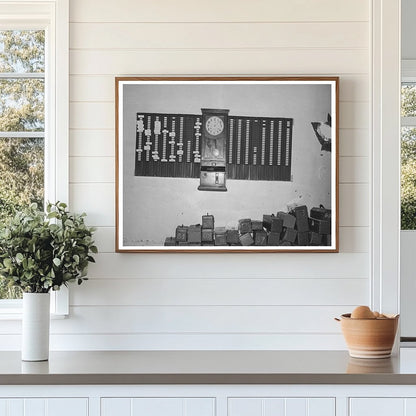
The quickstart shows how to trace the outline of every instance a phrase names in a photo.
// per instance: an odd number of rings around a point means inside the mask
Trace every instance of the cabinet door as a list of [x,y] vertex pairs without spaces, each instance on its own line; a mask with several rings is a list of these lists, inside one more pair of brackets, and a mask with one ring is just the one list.
[[228,398],[228,416],[335,416],[335,398]]
[[412,416],[416,415],[416,398],[350,398],[350,416]]
[[101,398],[101,416],[213,416],[215,413],[215,398]]
[[88,398],[17,398],[15,399],[0,399],[0,416],[82,416],[88,416]]
[[350,416],[406,416],[405,409],[405,399],[399,398],[350,398]]

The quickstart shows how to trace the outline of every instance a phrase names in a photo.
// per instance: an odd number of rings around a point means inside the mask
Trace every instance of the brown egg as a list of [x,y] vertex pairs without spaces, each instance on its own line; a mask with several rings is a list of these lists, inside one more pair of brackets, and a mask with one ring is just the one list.
[[375,319],[375,315],[374,314],[370,309],[369,307],[365,306],[359,306],[355,308],[351,314],[351,318],[356,319]]

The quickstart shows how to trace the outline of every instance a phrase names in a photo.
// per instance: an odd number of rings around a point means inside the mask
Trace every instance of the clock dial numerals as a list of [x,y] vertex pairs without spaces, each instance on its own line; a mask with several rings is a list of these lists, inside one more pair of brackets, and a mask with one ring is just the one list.
[[212,116],[207,119],[206,124],[205,126],[208,133],[213,136],[216,136],[222,133],[224,129],[224,123],[222,119],[220,117],[216,116]]

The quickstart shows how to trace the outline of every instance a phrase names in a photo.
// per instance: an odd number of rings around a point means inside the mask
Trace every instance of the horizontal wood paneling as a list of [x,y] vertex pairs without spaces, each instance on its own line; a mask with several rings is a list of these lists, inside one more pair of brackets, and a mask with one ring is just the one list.
[[359,129],[368,128],[369,124],[370,108],[369,103],[363,102],[340,102],[339,107],[339,126],[341,129],[352,128]]
[[[129,334],[178,334],[182,333],[193,334],[275,334],[286,332],[295,334],[312,332],[331,334],[340,333],[340,325],[333,318],[349,312],[359,303],[350,305],[336,306],[192,306],[70,306],[70,319],[51,321],[51,334]],[[6,321],[0,328],[0,335],[21,335],[21,322]]]
[[[115,92],[115,75],[72,75],[70,78],[70,101],[85,101],[100,102],[105,101],[114,102]],[[368,102],[369,94],[368,76],[360,75],[347,74],[342,76],[339,83],[340,91],[340,101],[363,101]]]
[[368,22],[340,22],[308,23],[168,23],[154,23],[150,25],[145,23],[71,23],[70,28],[70,49],[170,49],[175,48],[186,49],[239,48],[294,48],[298,47],[317,48],[368,48]]
[[70,51],[70,74],[127,75],[166,75],[170,74],[175,75],[185,74],[196,75],[208,74],[217,75],[225,74],[244,75],[265,75],[269,74],[290,75],[298,75],[313,74],[317,75],[364,74],[368,72],[369,66],[368,51],[359,49],[285,49],[193,50],[172,49],[168,50],[76,50]]
[[77,22],[167,22],[224,22],[254,21],[263,22],[284,21],[288,22],[329,21],[368,21],[370,15],[369,3],[362,0],[316,0],[312,2],[303,0],[280,1],[270,0],[261,0],[254,3],[249,0],[234,0],[225,2],[220,0],[210,1],[209,5],[183,0],[172,2],[165,0],[155,2],[123,0],[116,2],[103,4],[102,0],[70,0],[70,22]]
[[87,224],[95,226],[114,226],[115,222],[115,188],[113,183],[79,183],[75,184],[70,184],[69,187],[70,209],[76,212],[84,212],[88,213],[86,220]]
[[[305,333],[295,334],[291,333],[275,334],[193,334],[186,333],[174,334],[136,334],[132,333],[126,334],[79,334],[75,331],[70,334],[51,335],[50,342],[50,348],[55,351],[104,350],[234,350],[238,349],[259,350],[268,350],[272,349],[279,350],[345,350],[346,346],[342,333],[323,333],[315,334]],[[17,334],[0,335],[0,351],[8,351],[16,349],[20,349],[21,335]]]
[[94,236],[94,240],[99,251],[99,253],[114,253],[115,249],[115,227],[108,226],[110,227],[97,227]]
[[[339,233],[340,239],[340,251],[343,253],[357,253],[362,252],[364,253],[369,251],[369,227],[340,227]],[[100,253],[114,253],[115,247],[115,227],[98,227],[94,235],[95,241]]]
[[258,278],[246,279],[222,279],[217,271],[217,278],[205,279],[198,279],[196,270],[195,277],[191,279],[185,279],[170,277],[157,279],[153,278],[122,279],[118,277],[118,284],[114,286],[114,279],[98,279],[92,278],[82,287],[75,287],[72,292],[71,305],[78,306],[87,305],[91,306],[120,305],[161,305],[165,306],[174,305],[198,306],[209,305],[215,306],[228,305],[252,306],[263,305],[279,305],[294,306],[311,305],[315,306],[324,305],[346,305],[366,303],[368,279],[292,279],[264,279]]
[[368,129],[362,128],[364,129],[341,129],[339,132],[339,152],[340,156],[368,156],[370,148],[370,140],[369,133]]
[[115,181],[115,162],[114,157],[70,157],[70,176],[69,180],[71,184],[72,182],[81,183],[86,182],[103,183],[107,183],[105,182],[114,183]]
[[369,213],[369,194],[370,190],[368,184],[339,184],[339,224],[342,226],[370,226]]
[[105,157],[115,157],[115,134],[113,129],[109,130],[70,130],[70,146],[69,150],[70,156],[82,156]]
[[51,334],[68,334],[72,333],[89,334],[110,334],[147,333],[151,334],[160,333],[210,333],[214,334],[223,333],[291,333],[340,333],[339,323],[332,318],[351,311],[356,305],[345,306],[320,306],[316,307],[280,306],[172,306],[100,307],[94,306],[70,307],[71,319],[60,321],[51,321]]
[[70,75],[70,101],[84,101],[101,102],[105,101],[114,102],[115,98],[115,75]]
[[369,174],[370,174],[368,157],[340,157],[339,162],[339,169],[340,183],[367,183],[369,180]]
[[94,103],[90,102],[77,102],[75,103],[70,103],[70,128],[93,129],[113,129],[115,124],[115,109],[113,103],[101,102]]
[[340,239],[340,251],[346,253],[356,253],[361,252],[368,253],[370,250],[370,231],[369,227],[340,227],[339,231]]
[[117,282],[117,278],[130,278],[134,279],[139,277],[154,278],[168,277],[195,278],[204,278],[208,279],[218,276],[219,270],[221,278],[233,279],[258,277],[269,278],[340,278],[366,278],[368,274],[368,253],[350,253],[328,254],[307,253],[239,254],[161,254],[143,253],[139,254],[109,253],[96,255],[97,263],[90,265],[89,274],[91,278],[96,277],[113,279]]

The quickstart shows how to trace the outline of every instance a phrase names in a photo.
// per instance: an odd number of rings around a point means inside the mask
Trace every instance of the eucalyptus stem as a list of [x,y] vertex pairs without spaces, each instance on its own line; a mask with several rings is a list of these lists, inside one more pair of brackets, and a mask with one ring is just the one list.
[[86,214],[73,214],[68,211],[66,204],[58,202],[54,204],[48,203],[46,213],[39,210],[35,203],[17,213],[13,218],[8,219],[0,231],[0,277],[3,277],[9,286],[15,286],[21,288],[23,292],[38,293],[48,293],[51,289],[56,290],[72,281],[76,281],[80,285],[86,278],[89,263],[95,261],[91,254],[97,253],[97,248],[94,243],[93,238],[94,228],[86,226],[84,220]]

